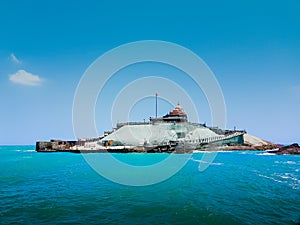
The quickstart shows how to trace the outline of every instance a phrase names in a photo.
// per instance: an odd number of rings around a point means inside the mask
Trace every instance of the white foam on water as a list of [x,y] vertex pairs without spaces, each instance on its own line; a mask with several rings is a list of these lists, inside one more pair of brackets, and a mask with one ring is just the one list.
[[279,175],[277,176],[283,179],[289,179],[291,177],[283,175]]
[[277,155],[274,153],[264,152],[266,153],[259,153],[255,155],[259,155],[262,156],[266,156]]
[[[275,173],[270,176],[268,176],[261,174],[257,174],[258,176],[263,177],[269,179],[278,183],[283,183],[294,189],[299,190],[300,188],[300,179],[296,177],[296,175],[292,173],[285,173],[283,174]],[[275,175],[275,179],[274,177]]]
[[289,160],[290,161],[275,161],[275,163],[280,164],[284,164],[295,165],[299,164],[297,162]]
[[202,160],[198,160],[193,158],[189,159],[195,162],[198,162],[199,164],[204,163],[202,164],[216,165],[222,165],[225,163],[219,163],[209,162]]
[[286,164],[296,164],[296,162],[294,161],[287,161]]
[[215,152],[222,153],[231,153],[235,151],[217,151]]
[[26,150],[23,152],[37,152],[34,150]]
[[214,151],[210,151],[198,150],[193,150],[193,153],[231,153],[235,151],[226,151],[222,150],[218,151],[219,150]]
[[258,176],[266,178],[274,181],[280,183],[285,183],[287,182],[276,179],[275,178],[260,174],[258,174]]
[[206,153],[206,151],[197,150],[193,150],[193,153]]
[[200,153],[213,153],[213,151],[209,151],[197,150],[193,150],[194,155],[195,154]]
[[244,151],[242,152],[238,153],[240,154],[247,154],[249,152]]

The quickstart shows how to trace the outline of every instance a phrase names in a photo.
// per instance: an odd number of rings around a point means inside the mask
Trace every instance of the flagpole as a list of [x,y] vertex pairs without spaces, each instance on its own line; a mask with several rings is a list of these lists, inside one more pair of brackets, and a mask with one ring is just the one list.
[[157,117],[157,99],[158,93],[156,91],[156,119]]

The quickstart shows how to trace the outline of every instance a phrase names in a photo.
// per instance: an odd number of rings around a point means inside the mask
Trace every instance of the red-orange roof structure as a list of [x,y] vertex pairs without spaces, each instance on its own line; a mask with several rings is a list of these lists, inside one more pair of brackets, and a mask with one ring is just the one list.
[[171,116],[187,116],[186,112],[184,110],[179,103],[175,108],[176,109],[171,110],[169,114]]

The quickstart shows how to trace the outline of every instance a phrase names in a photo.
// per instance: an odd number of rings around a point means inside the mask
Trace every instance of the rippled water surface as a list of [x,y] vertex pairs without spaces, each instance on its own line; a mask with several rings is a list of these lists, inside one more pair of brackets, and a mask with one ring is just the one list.
[[[34,151],[34,146],[1,146],[0,151],[0,224],[42,224],[78,223],[87,224],[265,224],[298,224],[300,220],[300,157],[289,155],[271,155],[260,152],[219,152],[213,163],[203,172],[199,171],[199,164],[205,163],[202,159],[203,153],[195,153],[182,170],[168,180],[158,184],[142,187],[123,186],[104,179],[91,168],[80,154],[64,153],[38,153]],[[117,159],[128,163],[146,165],[165,159],[168,154],[117,154]],[[98,158],[102,154],[93,154]]]

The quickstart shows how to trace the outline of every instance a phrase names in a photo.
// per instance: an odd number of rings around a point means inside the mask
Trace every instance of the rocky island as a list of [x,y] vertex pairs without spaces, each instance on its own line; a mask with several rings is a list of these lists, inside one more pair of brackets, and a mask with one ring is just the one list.
[[[175,109],[171,110],[169,113],[162,117],[150,118],[149,122],[136,122],[118,123],[116,127],[110,132],[104,132],[103,136],[92,138],[81,138],[76,141],[50,140],[50,142],[40,141],[36,142],[36,151],[41,152],[72,152],[79,153],[102,152],[118,152],[122,153],[135,152],[139,152],[143,153],[148,152],[187,153],[196,150],[206,151],[247,150],[264,150],[277,149],[278,145],[248,134],[245,130],[224,130],[217,127],[209,127],[204,124],[194,123],[188,122],[187,115],[179,103]],[[298,152],[299,147],[294,146],[292,152]],[[290,152],[283,148],[280,152]]]
[[296,143],[286,146],[279,147],[277,150],[271,151],[269,152],[282,155],[283,154],[300,154],[300,146]]

